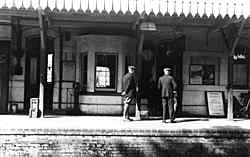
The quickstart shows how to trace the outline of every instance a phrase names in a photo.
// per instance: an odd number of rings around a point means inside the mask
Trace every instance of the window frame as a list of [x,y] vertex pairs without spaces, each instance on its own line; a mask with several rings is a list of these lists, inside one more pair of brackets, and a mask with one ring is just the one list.
[[[119,53],[113,52],[96,52],[95,55],[94,73],[94,88],[95,92],[116,92],[117,90],[118,74],[118,61]],[[104,88],[106,87],[102,88],[96,87],[96,74],[97,60],[97,56],[100,55],[105,55],[109,56],[110,54],[110,56],[114,55],[116,59],[115,69],[115,73],[114,77],[115,76],[114,80],[116,81],[114,83],[115,87],[113,88]]]
[[[189,85],[196,85],[211,86],[216,86],[216,65],[212,64],[190,64],[189,67]],[[191,78],[192,80],[191,74],[191,70],[192,66],[200,66],[203,70],[205,66],[206,67],[210,67],[209,66],[213,67],[213,73],[214,77],[213,80],[213,84],[204,84],[203,76],[201,76],[201,83],[192,83]]]

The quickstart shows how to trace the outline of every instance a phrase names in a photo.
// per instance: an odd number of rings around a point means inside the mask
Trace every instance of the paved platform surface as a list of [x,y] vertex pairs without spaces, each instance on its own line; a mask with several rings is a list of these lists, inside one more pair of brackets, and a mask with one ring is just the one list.
[[246,119],[236,119],[232,121],[220,118],[177,118],[175,123],[163,123],[159,117],[140,121],[124,122],[121,117],[105,116],[56,116],[52,115],[37,119],[22,115],[0,115],[0,156],[7,157],[25,156],[28,157],[48,156],[55,157],[61,156],[68,157],[77,156],[92,157],[96,156],[103,157],[164,157],[168,156],[189,157],[197,157],[233,157],[237,156],[241,157],[250,156],[249,146],[250,144],[250,120]]
[[25,115],[0,115],[0,134],[75,134],[79,134],[114,135],[125,135],[165,136],[223,136],[233,136],[231,135],[240,136],[245,136],[250,137],[250,119],[237,119],[230,121],[224,118],[177,118],[175,123],[162,123],[160,117],[153,117],[149,119],[137,121],[136,120],[129,122],[124,122],[121,117],[105,116],[63,116],[49,115],[42,118],[30,118]]

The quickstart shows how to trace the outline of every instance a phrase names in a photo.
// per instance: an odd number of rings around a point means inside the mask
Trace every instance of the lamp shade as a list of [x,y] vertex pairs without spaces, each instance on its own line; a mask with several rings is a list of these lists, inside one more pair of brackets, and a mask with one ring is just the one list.
[[154,22],[142,22],[140,25],[140,30],[143,31],[156,31],[157,30],[156,26]]

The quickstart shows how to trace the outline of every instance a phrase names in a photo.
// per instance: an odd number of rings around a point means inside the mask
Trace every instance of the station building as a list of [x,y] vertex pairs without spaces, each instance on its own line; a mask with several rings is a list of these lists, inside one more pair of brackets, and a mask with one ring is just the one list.
[[[248,93],[250,82],[249,45],[250,23],[248,18],[244,17],[215,15],[199,14],[194,15],[190,14],[165,13],[143,12],[134,11],[120,12],[101,10],[68,10],[48,7],[42,10],[42,14],[39,18],[38,10],[32,7],[26,8],[7,7],[3,6],[0,11],[0,112],[4,114],[15,113],[28,113],[31,98],[39,98],[40,82],[44,83],[44,107],[45,113],[74,113],[74,109],[78,109],[82,115],[121,115],[123,107],[121,94],[122,90],[122,77],[127,71],[127,65],[136,65],[140,88],[140,102],[143,114],[160,115],[161,108],[160,95],[156,88],[158,79],[163,73],[163,67],[171,67],[178,84],[178,110],[180,115],[201,116],[209,116],[205,92],[210,91],[218,91],[223,93],[225,109],[227,105],[227,88],[229,84],[233,89],[233,94],[237,97],[242,93]],[[243,20],[247,21],[232,56],[230,50],[238,34],[241,24]],[[46,47],[42,56],[41,33],[44,33]],[[40,65],[43,60],[44,66]]]

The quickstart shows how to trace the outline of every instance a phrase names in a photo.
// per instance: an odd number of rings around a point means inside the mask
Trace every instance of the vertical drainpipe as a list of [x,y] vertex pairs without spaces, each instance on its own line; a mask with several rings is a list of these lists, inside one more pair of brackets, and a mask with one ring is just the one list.
[[[7,108],[5,110],[7,114],[9,112],[8,105],[10,101],[9,99],[12,98],[12,89],[13,81],[10,76],[10,69],[11,71],[10,66],[10,61],[11,57],[10,59],[11,55],[10,57],[11,50],[11,46],[9,43],[8,47],[7,51],[8,50],[7,54],[8,52],[7,57],[7,67],[9,74],[8,72],[7,78],[8,82],[7,89],[7,96],[6,94],[7,98],[6,97],[7,101],[7,106],[6,104]],[[11,80],[11,84],[10,82]]]
[[40,30],[40,43],[41,47],[40,48],[40,77],[39,94],[39,108],[41,112],[41,113],[40,117],[43,118],[44,116],[44,90],[46,79],[46,68],[47,44],[47,28],[45,20],[45,14],[41,8],[40,7],[38,11],[38,15]]
[[229,120],[233,120],[233,95],[232,82],[233,84],[232,77],[232,71],[233,65],[232,66],[233,61],[231,53],[228,57],[228,82],[227,93],[228,99],[227,114],[227,119]]
[[62,99],[62,86],[63,70],[63,64],[62,60],[63,56],[63,38],[62,29],[63,28],[59,27],[59,88],[58,103],[58,108],[61,109]]

